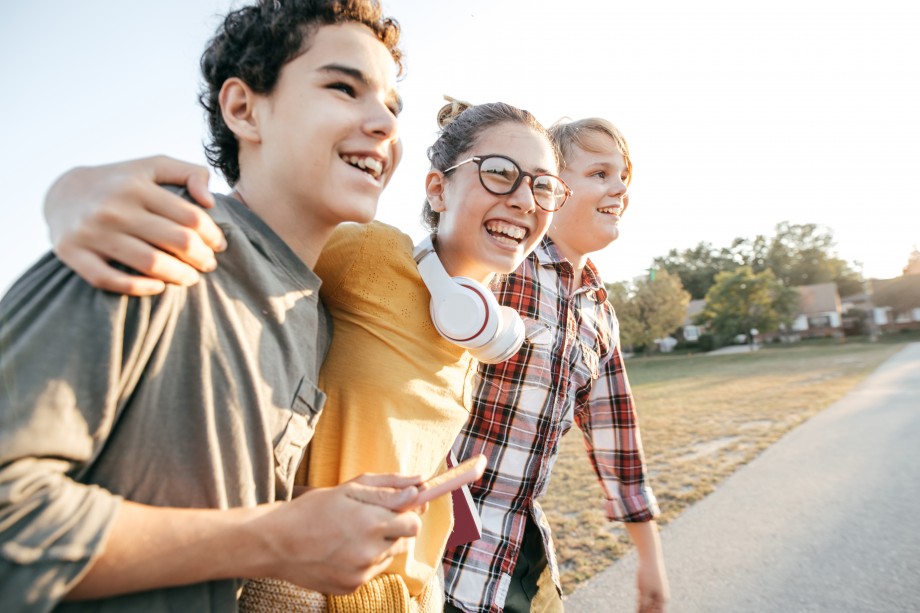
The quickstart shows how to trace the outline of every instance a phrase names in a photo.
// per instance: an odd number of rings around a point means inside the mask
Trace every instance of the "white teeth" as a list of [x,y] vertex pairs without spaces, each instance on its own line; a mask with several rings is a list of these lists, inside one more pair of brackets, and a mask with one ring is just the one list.
[[352,155],[344,155],[340,157],[347,163],[357,167],[365,171],[376,178],[382,174],[383,169],[383,165],[381,161],[371,157],[358,156]]
[[500,235],[505,236],[511,239],[516,243],[522,240],[527,235],[527,230],[522,227],[497,221],[491,221],[486,223],[486,228],[493,236]]
[[373,158],[367,158],[365,161],[367,167],[374,171],[378,175],[382,173],[383,167],[382,163],[380,161]]
[[614,214],[620,214],[622,208],[618,207],[605,207],[607,208],[598,209],[599,213]]

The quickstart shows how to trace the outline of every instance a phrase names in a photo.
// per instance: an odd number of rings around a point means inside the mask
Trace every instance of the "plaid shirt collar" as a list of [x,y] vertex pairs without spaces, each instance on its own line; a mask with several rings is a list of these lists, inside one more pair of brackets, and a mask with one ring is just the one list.
[[[534,251],[534,256],[541,267],[554,267],[558,269],[571,268],[571,264],[561,253],[559,249],[547,234]],[[596,302],[601,303],[607,300],[608,293],[595,266],[592,261],[588,258],[582,276],[582,285],[577,292],[584,292],[593,297]]]

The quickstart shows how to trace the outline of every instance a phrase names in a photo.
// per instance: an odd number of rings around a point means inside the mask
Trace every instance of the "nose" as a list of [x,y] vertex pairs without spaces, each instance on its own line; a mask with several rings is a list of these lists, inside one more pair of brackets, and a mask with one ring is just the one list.
[[535,210],[537,206],[534,197],[531,184],[532,179],[525,176],[515,191],[507,195],[507,204],[512,207],[527,213]]
[[628,189],[628,187],[621,177],[617,176],[611,180],[608,192],[610,196],[615,198],[626,197]]
[[370,108],[364,124],[364,130],[370,135],[387,140],[394,140],[398,138],[398,123],[397,118],[385,101],[379,100],[374,100],[369,103]]

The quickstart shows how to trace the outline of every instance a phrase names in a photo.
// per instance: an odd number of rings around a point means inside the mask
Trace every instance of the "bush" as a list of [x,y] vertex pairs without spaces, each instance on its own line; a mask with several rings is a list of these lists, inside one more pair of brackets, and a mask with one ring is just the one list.
[[711,351],[717,348],[714,335],[710,333],[705,333],[700,336],[697,342],[699,349],[705,352]]

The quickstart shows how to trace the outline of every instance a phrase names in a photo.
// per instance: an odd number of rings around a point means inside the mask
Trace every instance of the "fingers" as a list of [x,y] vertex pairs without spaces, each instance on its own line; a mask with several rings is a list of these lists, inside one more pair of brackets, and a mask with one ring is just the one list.
[[402,512],[412,508],[418,496],[418,486],[421,482],[421,477],[416,475],[378,474],[365,473],[349,482],[348,496],[362,502],[382,507],[395,512]]
[[397,547],[398,554],[404,552],[408,546],[407,539],[417,536],[420,531],[421,525],[421,520],[418,514],[414,512],[404,512],[397,515],[383,528],[383,538],[396,541],[393,547]]
[[182,228],[176,228],[172,240],[163,244],[157,243],[147,237],[149,241],[180,256],[183,260],[201,270],[206,272],[205,266],[213,261],[214,252],[223,251],[226,247],[225,237],[213,219],[198,206],[171,192],[149,183],[146,187],[143,197],[145,208],[152,213],[178,224]]
[[364,575],[360,583],[362,584],[368,581],[387,570],[395,557],[406,553],[409,549],[409,540],[405,539],[397,539],[392,546],[382,551],[371,561],[369,565],[364,571]]
[[664,593],[658,590],[640,589],[639,593],[637,609],[639,613],[665,613],[668,598]]
[[409,507],[416,499],[418,495],[418,488],[411,486],[400,489],[385,487],[376,487],[368,486],[355,482],[351,482],[348,489],[348,496],[353,499],[368,504],[375,505],[394,512],[400,512]]
[[[177,223],[165,215],[163,210],[158,208],[159,204],[151,201],[145,210],[126,218],[120,222],[120,229],[118,233],[108,233],[108,236],[126,236],[133,237],[159,251],[165,252],[188,267],[202,272],[209,272],[218,267],[213,248],[207,245],[198,231]],[[139,268],[133,263],[118,259],[140,271],[159,276],[145,268]],[[208,223],[215,228],[221,242],[224,237],[208,217]],[[114,260],[119,258],[114,253],[103,253]],[[170,196],[173,195],[157,187],[152,188]],[[164,281],[177,282],[163,277]],[[202,211],[196,207],[198,213],[204,215]]]
[[133,275],[116,269],[106,263],[103,259],[88,251],[76,253],[69,263],[76,273],[89,282],[92,286],[115,293],[139,296],[155,295],[164,292],[165,284],[160,280]]
[[199,279],[199,274],[195,269],[169,254],[159,250],[147,243],[128,235],[112,235],[102,239],[97,247],[98,253],[109,259],[123,264],[146,276],[169,283],[185,286],[194,285]]
[[[112,283],[123,286],[124,272],[115,269],[106,262],[111,261],[117,262],[153,279],[186,286],[195,284],[200,277],[194,268],[136,236],[142,233],[146,239],[161,243],[176,242],[175,233],[182,233],[170,222],[145,211],[123,217],[118,210],[106,209],[100,212],[95,223],[87,225],[74,232],[63,236],[55,250],[60,258],[94,286],[113,291]],[[207,254],[212,253],[207,248],[201,247]]]
[[660,601],[645,601],[639,604],[638,613],[665,613],[665,607],[664,602]]

